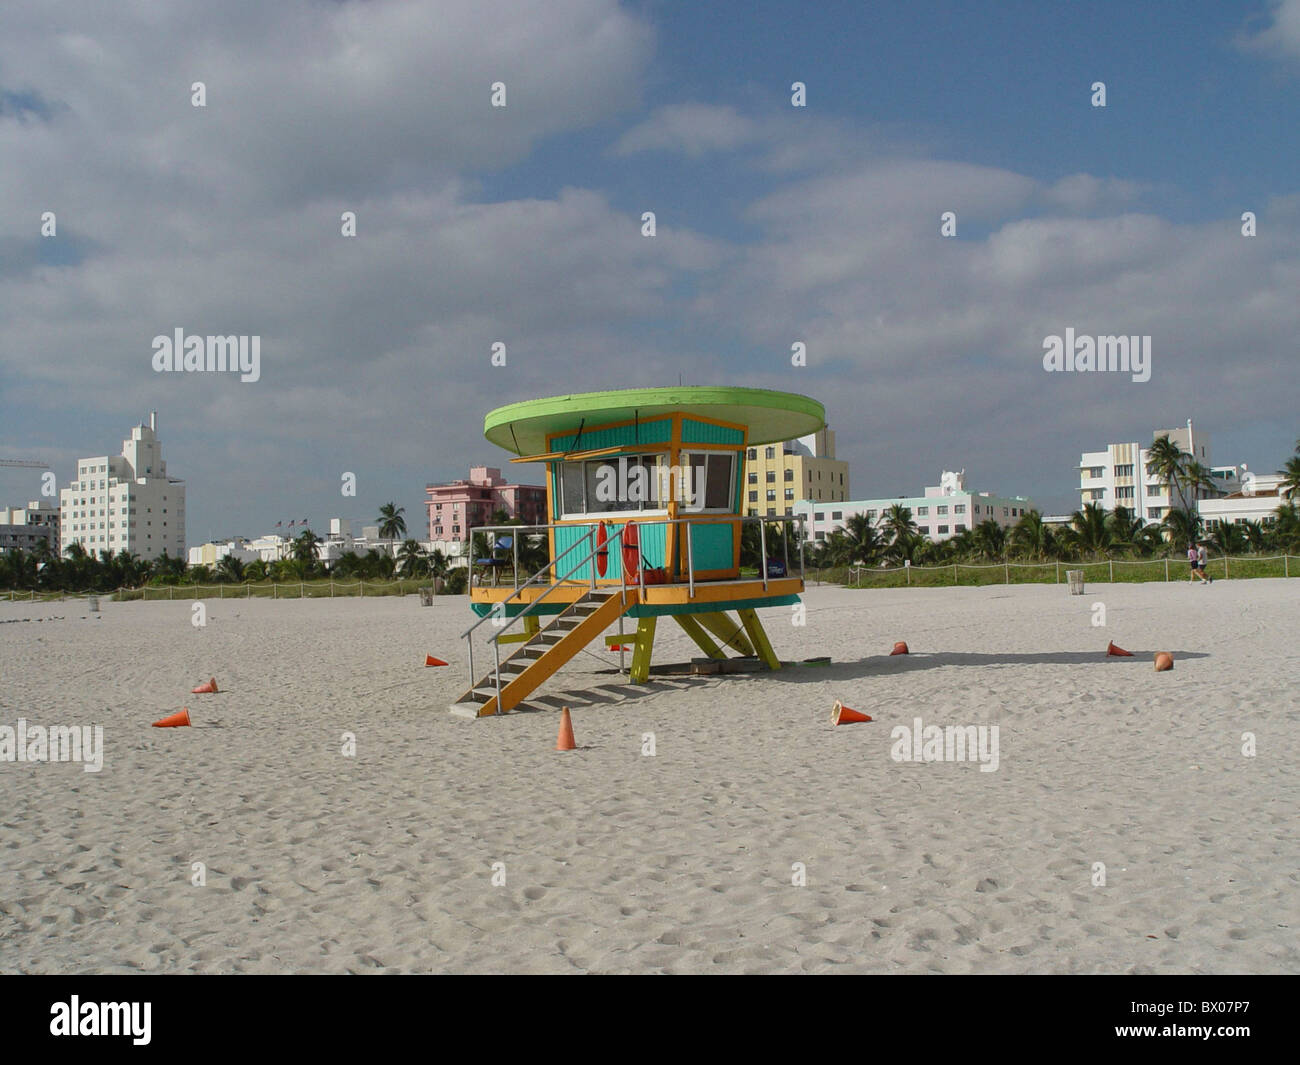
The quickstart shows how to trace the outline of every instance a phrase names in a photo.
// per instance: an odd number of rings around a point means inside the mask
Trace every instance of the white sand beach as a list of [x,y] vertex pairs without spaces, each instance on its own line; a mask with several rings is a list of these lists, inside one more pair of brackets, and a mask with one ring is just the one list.
[[[0,761],[0,970],[7,972],[546,972],[1275,973],[1300,971],[1299,782],[1300,580],[1093,586],[1080,598],[1057,586],[808,592],[806,626],[793,627],[789,608],[761,612],[776,650],[786,661],[831,654],[832,666],[723,677],[663,677],[633,688],[610,671],[617,654],[580,655],[541,691],[569,702],[580,750],[554,752],[558,714],[545,711],[467,722],[446,711],[467,680],[460,633],[472,619],[465,598],[284,601],[207,600],[207,626],[191,626],[191,602],[120,603],[0,603],[0,638],[0,725],[103,725],[104,769]],[[999,726],[999,765],[893,761],[891,728],[923,724]],[[670,619],[661,619],[655,662],[683,662],[698,652]],[[835,699],[874,716],[874,723],[830,727]],[[155,730],[149,723],[188,705],[193,727]],[[1174,671],[1153,671],[1155,650],[1173,651]],[[451,660],[449,669],[424,669],[426,652]],[[894,640],[908,641],[912,655],[887,657]],[[214,675],[220,694],[189,694]],[[1093,603],[1105,604],[1107,625],[1091,624]],[[1110,639],[1137,657],[1106,658]],[[356,734],[356,757],[341,754],[346,732]],[[192,884],[194,862],[206,866],[206,885]],[[1243,733],[1255,735],[1256,755],[1243,756]],[[642,755],[644,733],[654,733],[655,755]]]

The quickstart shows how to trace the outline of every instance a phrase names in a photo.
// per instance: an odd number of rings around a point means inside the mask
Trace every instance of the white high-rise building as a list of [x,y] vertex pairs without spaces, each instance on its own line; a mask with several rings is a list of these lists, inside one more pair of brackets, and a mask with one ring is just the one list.
[[[1171,501],[1169,487],[1156,475],[1148,471],[1149,449],[1137,442],[1110,444],[1106,450],[1081,454],[1080,485],[1081,505],[1098,502],[1106,512],[1123,506],[1145,522],[1160,522],[1177,500]],[[1201,489],[1195,493],[1197,499],[1210,498],[1217,494],[1235,491],[1238,485],[1235,467],[1211,467],[1210,434],[1193,428],[1190,418],[1185,428],[1155,431],[1153,440],[1166,435],[1185,452],[1208,469],[1219,487],[1215,493]]]
[[125,550],[147,561],[165,554],[185,560],[185,482],[168,477],[156,431],[156,412],[151,412],[148,425],[134,426],[119,455],[78,459],[76,480],[61,490],[61,551],[78,542],[93,556],[105,550],[115,554]]

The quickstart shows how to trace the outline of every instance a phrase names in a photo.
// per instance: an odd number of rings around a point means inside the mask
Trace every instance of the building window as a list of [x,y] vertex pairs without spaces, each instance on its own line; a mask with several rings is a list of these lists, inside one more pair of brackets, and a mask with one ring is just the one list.
[[1134,464],[1124,464],[1114,466],[1114,472],[1115,476],[1120,477],[1133,476],[1134,472]]
[[775,458],[775,448],[770,446],[765,449],[765,456],[767,460],[771,460]]
[[817,521],[825,521],[825,512],[814,512],[814,519]]
[[765,483],[775,483],[776,479],[775,471],[769,469],[765,474]]
[[775,501],[776,497],[775,489],[767,489],[766,492],[766,501]]
[[948,506],[946,505],[936,506],[936,513],[941,516],[948,515]]
[[747,474],[747,482],[750,484],[756,484],[758,479],[757,478],[757,473],[752,471]]
[[767,516],[776,516],[776,508],[767,508]]
[[955,533],[961,533],[966,531],[966,524],[956,524],[955,529]]
[[949,530],[949,525],[941,525],[937,527],[937,533],[940,535],[944,535],[948,534]]
[[794,496],[794,490],[791,488],[786,488],[784,491],[784,498],[787,500],[793,500]]
[[784,471],[784,475],[783,479],[786,481],[794,481],[794,470],[791,468],[786,468]]
[[953,506],[953,514],[964,514],[966,510],[966,506],[963,504],[958,504]]
[[753,490],[748,493],[748,500],[752,503],[757,502],[758,496],[757,490]]
[[752,461],[757,459],[757,448],[749,448],[747,452],[747,458]]

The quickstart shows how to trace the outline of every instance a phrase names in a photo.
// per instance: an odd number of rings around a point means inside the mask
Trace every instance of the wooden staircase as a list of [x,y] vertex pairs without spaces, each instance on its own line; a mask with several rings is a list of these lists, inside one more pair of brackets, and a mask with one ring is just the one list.
[[585,594],[556,616],[500,663],[500,703],[498,707],[496,670],[495,666],[466,690],[451,707],[452,712],[461,716],[482,717],[510,711],[638,601],[636,589],[614,590],[595,589]]

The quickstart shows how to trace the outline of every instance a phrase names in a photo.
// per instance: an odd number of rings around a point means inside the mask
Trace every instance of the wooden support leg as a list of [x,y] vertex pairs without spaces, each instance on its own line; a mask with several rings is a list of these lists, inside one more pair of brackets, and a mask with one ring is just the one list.
[[677,622],[705,654],[712,659],[724,659],[727,655],[716,645],[693,615],[672,615]]
[[528,642],[540,629],[540,622],[537,614],[525,615],[523,622],[523,631],[518,633],[510,633],[499,637],[499,642],[504,644]]
[[648,679],[657,618],[653,616],[639,618],[629,678],[633,683],[645,683]]
[[727,646],[742,655],[751,656],[756,653],[741,627],[724,612],[710,612],[693,615],[699,623],[712,632]]
[[737,612],[751,641],[756,649],[759,656],[772,670],[779,670],[782,666],[772,648],[755,610],[751,609],[742,609]]

